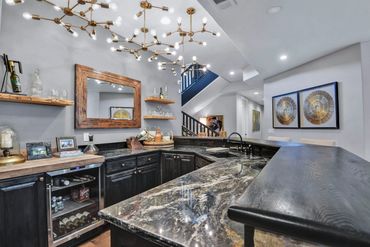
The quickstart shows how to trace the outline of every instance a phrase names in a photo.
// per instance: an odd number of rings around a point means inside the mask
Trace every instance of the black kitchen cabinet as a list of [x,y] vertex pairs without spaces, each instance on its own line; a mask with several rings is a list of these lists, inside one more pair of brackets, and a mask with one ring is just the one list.
[[106,176],[105,199],[105,205],[106,207],[114,204],[124,200],[133,196],[136,194],[136,169],[126,171],[107,176]]
[[144,167],[141,167],[137,169],[137,180],[136,178],[137,184],[137,193],[141,193],[157,186],[160,184],[160,168],[159,164],[155,164],[151,165],[148,165]]
[[162,153],[162,183],[164,183],[171,180],[188,173],[194,171],[195,168],[194,155],[184,154]]
[[0,246],[5,247],[47,247],[47,227],[46,204],[46,192],[45,177],[42,175],[34,175],[32,176],[22,177],[0,181]]
[[184,154],[180,154],[178,158],[179,162],[180,162],[180,166],[181,172],[180,176],[191,172],[195,170],[195,156],[193,155]]
[[[106,173],[111,172],[105,176],[105,207],[107,207],[136,195],[159,185],[160,183],[160,172],[159,153],[154,153],[149,155],[144,155],[136,157],[124,158],[106,162]],[[112,173],[115,171],[119,171],[121,172]],[[113,165],[115,168],[111,169]]]

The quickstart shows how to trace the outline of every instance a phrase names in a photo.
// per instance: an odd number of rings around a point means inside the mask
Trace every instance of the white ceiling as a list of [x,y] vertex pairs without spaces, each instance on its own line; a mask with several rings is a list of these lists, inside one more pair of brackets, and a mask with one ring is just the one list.
[[[227,0],[232,6],[226,9],[219,9],[212,0],[198,0],[207,10],[233,41],[248,62],[258,70],[263,78],[272,76],[352,44],[370,39],[370,0],[364,0],[239,0]],[[277,5],[282,8],[278,14],[268,14],[267,10]],[[279,58],[281,54],[286,54],[289,58],[282,63]]]

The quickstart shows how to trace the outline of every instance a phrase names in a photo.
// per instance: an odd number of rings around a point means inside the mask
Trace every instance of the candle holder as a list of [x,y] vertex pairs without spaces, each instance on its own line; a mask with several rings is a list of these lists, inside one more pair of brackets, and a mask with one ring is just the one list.
[[25,158],[20,154],[20,148],[18,140],[17,142],[17,137],[15,133],[12,129],[7,126],[0,126],[0,148],[3,152],[2,151],[3,156],[2,157],[0,152],[0,166],[7,165],[17,164],[25,162]]

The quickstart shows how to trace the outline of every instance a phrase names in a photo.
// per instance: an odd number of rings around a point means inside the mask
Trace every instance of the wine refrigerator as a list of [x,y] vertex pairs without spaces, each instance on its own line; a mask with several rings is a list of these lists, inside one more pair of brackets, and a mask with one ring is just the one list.
[[55,247],[65,243],[73,239],[78,238],[83,234],[103,225],[103,221],[98,218],[98,211],[103,208],[104,204],[102,197],[101,170],[101,164],[93,164],[89,165],[60,170],[47,173],[47,199],[48,243],[48,247]]

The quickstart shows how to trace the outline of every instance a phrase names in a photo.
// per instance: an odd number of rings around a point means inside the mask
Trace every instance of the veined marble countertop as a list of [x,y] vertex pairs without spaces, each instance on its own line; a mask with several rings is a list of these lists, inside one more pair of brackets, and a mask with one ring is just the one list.
[[[176,147],[168,151],[176,151],[195,152],[216,161],[207,166],[161,185],[148,191],[116,204],[100,211],[100,216],[108,222],[145,238],[155,238],[174,246],[244,246],[244,225],[228,219],[227,212],[228,208],[240,197],[250,183],[259,173],[262,165],[266,164],[267,160],[256,156],[252,160],[242,153],[234,158],[217,158],[207,155],[204,147]],[[148,151],[139,151],[117,150],[106,157],[118,157],[119,153],[127,155],[142,153]]]

